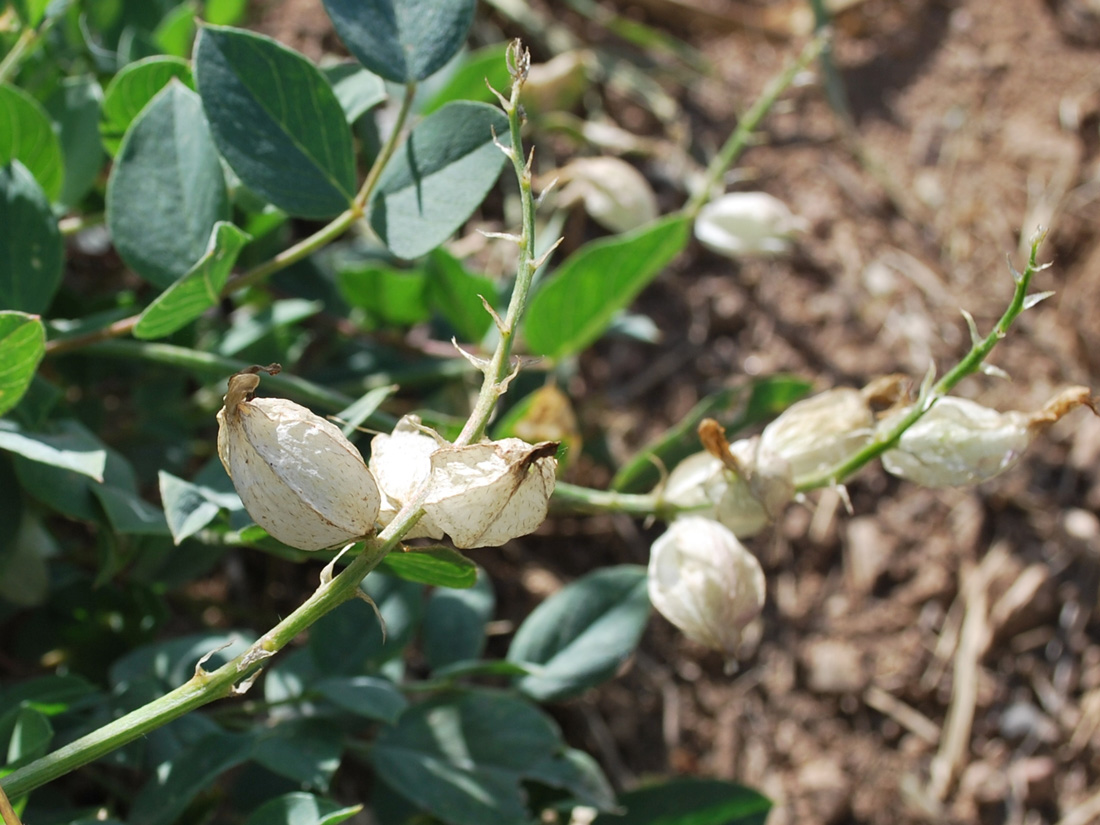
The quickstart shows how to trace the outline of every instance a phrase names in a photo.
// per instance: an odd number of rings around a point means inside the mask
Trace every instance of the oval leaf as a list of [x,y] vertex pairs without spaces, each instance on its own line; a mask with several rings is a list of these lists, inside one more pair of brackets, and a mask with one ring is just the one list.
[[230,223],[219,221],[215,226],[206,252],[193,267],[149,305],[141,315],[133,331],[135,338],[152,339],[165,336],[182,328],[218,302],[238,255],[252,237]]
[[436,72],[462,47],[473,20],[476,0],[324,0],[324,5],[340,38],[356,58],[374,73],[394,82],[405,83],[420,81]]
[[619,665],[633,652],[647,623],[650,610],[646,586],[646,569],[640,566],[623,565],[598,570],[572,583],[538,606],[521,625],[508,651],[508,661],[541,665],[536,672],[517,681],[519,689],[538,701],[551,701],[573,696],[613,676]]
[[477,569],[475,564],[456,550],[443,546],[432,546],[387,554],[380,566],[385,571],[408,581],[450,588],[468,588],[473,586],[477,579]]
[[17,404],[26,391],[45,352],[45,330],[40,318],[19,312],[3,311],[0,315],[0,415],[5,414]]
[[494,134],[503,145],[509,145],[508,119],[500,110],[483,103],[459,102],[447,105],[421,122],[385,167],[370,203],[370,224],[395,255],[408,259],[422,256],[448,239],[481,203],[498,178],[505,161],[504,155],[494,141]]
[[98,126],[100,119],[102,90],[93,76],[82,76],[65,79],[45,103],[58,126],[60,143],[64,159],[64,180],[59,200],[64,205],[75,206],[92,188],[103,164],[104,155],[99,138]]
[[731,782],[693,777],[684,777],[625,793],[618,798],[620,812],[602,813],[594,820],[593,825],[764,825],[772,803],[765,797],[753,790]]
[[628,306],[642,289],[683,249],[688,239],[689,223],[684,216],[672,215],[625,235],[603,239],[584,245],[561,265],[552,279],[536,292],[530,303],[524,326],[524,335],[530,352],[557,359],[578,353],[598,339],[618,312]]
[[128,64],[117,73],[105,90],[99,127],[101,140],[105,149],[113,158],[117,153],[123,138],[131,123],[148,103],[174,78],[190,88],[194,86],[189,63],[181,58],[166,56],[154,56]]
[[228,219],[230,210],[223,174],[197,95],[175,80],[159,93],[133,123],[122,144],[107,187],[107,220],[117,251],[137,273],[159,287],[168,287],[190,270],[205,253],[216,222]]
[[335,825],[359,813],[364,806],[342,807],[335,803],[304,792],[294,792],[270,800],[255,810],[246,821],[244,825]]
[[317,219],[330,217],[348,208],[355,194],[356,178],[352,136],[339,100],[320,71],[303,56],[269,38],[229,27],[206,26],[201,31],[195,53],[195,78],[217,146],[245,186],[291,215]]
[[427,605],[423,630],[423,644],[424,654],[434,674],[440,669],[461,662],[471,662],[483,654],[487,638],[486,627],[491,618],[495,605],[495,596],[488,575],[479,575],[473,587],[463,590],[439,588],[432,593]]
[[397,726],[383,729],[369,754],[380,779],[419,807],[454,825],[512,825],[533,820],[525,806],[526,795],[521,784],[527,778],[537,778],[542,766],[561,748],[560,735],[552,721],[536,708],[514,696],[480,691],[415,705],[403,714]]
[[48,308],[61,281],[64,248],[58,227],[45,194],[36,180],[20,161],[14,160],[0,167],[0,263],[0,305],[7,309],[20,310],[33,313],[42,313]]
[[335,705],[356,715],[393,724],[408,706],[408,701],[393,683],[386,679],[369,676],[323,678],[311,687]]
[[15,160],[21,161],[37,181],[51,202],[58,198],[62,189],[64,167],[59,140],[53,129],[49,116],[38,102],[20,89],[6,85],[0,85],[0,166]]

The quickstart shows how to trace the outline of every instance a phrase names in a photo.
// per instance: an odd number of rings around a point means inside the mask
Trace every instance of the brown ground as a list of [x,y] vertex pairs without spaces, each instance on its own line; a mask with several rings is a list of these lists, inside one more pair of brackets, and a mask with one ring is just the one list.
[[[790,511],[775,531],[751,541],[769,576],[763,642],[731,678],[718,658],[683,640],[667,623],[655,619],[636,658],[618,680],[557,711],[573,743],[592,751],[622,787],[654,774],[695,773],[745,782],[777,800],[769,823],[1083,823],[1100,821],[1100,563],[1100,420],[1080,411],[1055,426],[1014,471],[976,490],[928,491],[890,479],[878,467],[864,471],[850,487],[854,514],[828,495]],[[1097,201],[1100,93],[1099,5],[1093,0],[866,0],[839,17],[836,55],[867,162],[857,162],[816,82],[788,94],[740,165],[749,185],[782,198],[812,226],[790,259],[736,264],[694,249],[644,293],[634,310],[650,315],[665,335],[660,347],[606,340],[584,359],[573,389],[586,428],[607,431],[620,459],[679,418],[699,396],[751,373],[795,372],[826,388],[897,370],[921,377],[933,358],[942,370],[964,351],[969,339],[958,309],[967,308],[986,331],[1012,294],[1005,254],[1016,262],[1037,224],[1053,228],[1043,252],[1054,265],[1035,284],[1058,295],[1024,316],[993,358],[1013,379],[970,378],[959,390],[1000,408],[1036,409],[1060,386],[1077,382],[1100,388],[1100,205]],[[804,41],[733,25],[735,3],[693,1],[713,17],[692,16],[672,0],[615,6],[687,39],[713,63],[711,76],[680,74],[681,84],[653,69],[680,108],[662,120],[613,90],[602,97],[609,115],[630,130],[681,144],[697,155],[711,153],[766,82]],[[554,522],[540,536],[476,558],[493,573],[508,616],[519,618],[548,590],[598,564],[644,561],[656,532],[621,517]],[[533,16],[553,5],[553,19],[583,44],[606,50],[621,48],[601,28],[544,0],[522,26],[483,6],[479,34],[523,35],[544,59],[552,37]],[[319,2],[268,3],[262,25],[280,39],[315,55],[332,43]],[[682,201],[671,151],[636,160],[672,208]]]

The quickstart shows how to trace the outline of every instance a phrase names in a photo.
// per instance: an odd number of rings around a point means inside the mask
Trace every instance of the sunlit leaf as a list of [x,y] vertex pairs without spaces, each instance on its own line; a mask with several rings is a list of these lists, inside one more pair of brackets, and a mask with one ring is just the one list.
[[302,55],[263,35],[226,27],[206,26],[201,30],[195,50],[195,76],[215,142],[232,169],[251,190],[291,215],[312,218],[328,218],[348,208],[357,188],[351,131],[335,93],[320,71]]
[[135,338],[152,339],[166,336],[185,326],[218,303],[238,255],[252,237],[230,223],[218,221],[214,227],[207,250],[191,269],[153,301],[142,313],[133,331]]
[[13,311],[0,311],[0,416],[14,407],[26,392],[38,366],[45,353],[45,330],[39,317]]
[[361,63],[377,75],[398,83],[405,83],[422,80],[440,69],[462,47],[473,20],[476,0],[324,0],[325,7],[341,40]]
[[32,175],[20,161],[14,160],[0,167],[0,263],[0,307],[39,314],[47,310],[60,284],[62,274],[64,247],[56,221],[44,192]]
[[407,259],[418,258],[445,241],[464,224],[495,183],[505,162],[505,157],[493,136],[506,146],[510,143],[507,117],[498,109],[483,103],[459,102],[445,106],[418,124],[384,169],[369,206],[370,224],[395,255]]
[[110,177],[107,192],[107,220],[116,248],[126,262],[140,275],[159,287],[168,287],[192,268],[206,252],[216,222],[229,220],[230,208],[220,161],[212,141],[197,95],[177,81],[171,81],[135,119],[124,139]]

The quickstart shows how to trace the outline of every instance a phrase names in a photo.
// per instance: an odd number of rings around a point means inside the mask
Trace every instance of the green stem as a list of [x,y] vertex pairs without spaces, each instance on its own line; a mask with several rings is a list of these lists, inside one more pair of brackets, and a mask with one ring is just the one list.
[[22,31],[12,48],[0,63],[0,84],[8,82],[14,75],[24,55],[38,39],[39,33],[36,29],[27,27]]
[[612,490],[597,490],[559,481],[555,485],[552,501],[555,507],[564,507],[573,512],[594,513],[606,512],[621,513],[641,517],[655,515],[666,520],[680,510],[662,502],[656,494],[637,494],[623,493]]
[[923,392],[908,414],[887,432],[877,436],[874,440],[841,464],[823,473],[800,481],[797,489],[802,492],[841,483],[873,459],[895,446],[903,433],[924,415],[939,398],[947,394],[964,378],[977,372],[994,347],[1006,334],[1011,325],[1027,305],[1027,292],[1033,275],[1042,268],[1037,262],[1038,249],[1045,237],[1045,230],[1038,230],[1032,238],[1029,260],[1022,274],[1014,271],[1015,291],[1010,304],[989,334],[984,338],[973,343],[969,352],[949,371],[927,391]]
[[822,31],[810,40],[797,57],[772,79],[761,95],[739,121],[737,126],[706,170],[704,181],[682,209],[687,216],[694,219],[702,208],[710,199],[713,191],[718,185],[728,169],[734,164],[746,147],[753,133],[779,97],[790,85],[798,74],[806,68],[820,53],[829,41],[829,31]]
[[510,160],[519,186],[522,206],[522,231],[518,240],[520,252],[516,278],[508,308],[503,320],[495,318],[500,336],[493,356],[484,368],[484,380],[473,410],[455,443],[460,446],[476,442],[483,436],[498,399],[506,390],[511,371],[510,357],[515,331],[526,306],[527,298],[538,263],[535,251],[535,209],[530,162],[525,156],[521,136],[521,110],[519,98],[529,67],[529,54],[520,47],[517,40],[509,46],[508,58],[513,80],[510,98],[506,101],[501,99],[502,106],[509,119],[511,147],[505,152]]
[[169,693],[0,779],[0,786],[11,797],[19,797],[158,728],[171,721],[214,701],[243,691],[251,684],[247,680],[259,670],[263,662],[280,650],[300,633],[337,606],[355,597],[361,581],[397,543],[397,538],[385,542],[379,538],[367,543],[367,548],[339,574],[322,584],[303,604],[241,654],[209,674],[196,667],[196,674],[187,682]]
[[405,95],[393,129],[371,167],[364,182],[349,208],[327,225],[308,237],[280,253],[270,260],[254,267],[227,284],[223,296],[263,281],[273,274],[307,257],[342,235],[354,222],[362,217],[366,204],[377,185],[382,170],[399,144],[416,89],[416,82],[411,82],[406,85]]

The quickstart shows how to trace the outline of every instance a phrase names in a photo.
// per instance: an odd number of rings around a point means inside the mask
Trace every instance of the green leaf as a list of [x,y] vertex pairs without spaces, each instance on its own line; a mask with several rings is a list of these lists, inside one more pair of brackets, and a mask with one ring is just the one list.
[[459,662],[476,660],[483,654],[487,638],[486,627],[492,617],[495,605],[495,598],[490,577],[481,573],[473,586],[466,590],[438,589],[433,592],[426,609],[423,631],[423,644],[424,654],[433,672]]
[[404,696],[393,683],[386,679],[368,676],[354,676],[352,677],[331,677],[320,680],[312,687],[326,699],[339,707],[356,715],[375,720],[394,724],[407,707],[408,703]]
[[105,89],[99,130],[103,146],[112,157],[116,155],[121,145],[123,137],[133,121],[151,100],[174,78],[193,90],[194,84],[189,63],[181,58],[165,56],[154,56],[131,63],[123,67],[114,77]]
[[13,604],[25,607],[31,607],[44,604],[50,596],[50,581],[49,558],[58,554],[57,543],[44,527],[33,511],[24,511],[22,518],[6,523],[19,525],[8,546],[0,551],[0,597]]
[[196,94],[177,81],[171,81],[135,119],[124,139],[109,180],[106,199],[107,221],[118,253],[140,275],[159,287],[168,287],[193,267],[206,252],[216,222],[229,219],[230,209],[222,169]]
[[602,813],[594,820],[593,825],[764,825],[771,804],[770,800],[753,790],[737,784],[718,780],[684,777],[622,794],[619,798],[620,807],[627,809],[625,813]]
[[59,199],[60,203],[74,207],[91,189],[99,174],[103,164],[104,154],[99,137],[102,91],[96,79],[90,75],[65,79],[45,104],[58,126],[60,143],[64,162],[64,180]]
[[584,245],[563,263],[552,278],[539,289],[531,299],[523,328],[524,336],[531,352],[555,359],[577,354],[598,339],[607,328],[615,314],[629,305],[643,288],[685,247],[689,232],[689,220],[681,215],[672,215],[627,234],[598,240]]
[[556,754],[536,769],[535,778],[544,784],[568,791],[578,803],[604,811],[612,811],[618,807],[614,791],[595,759],[585,752],[571,748],[560,754]]
[[222,291],[240,252],[252,237],[230,223],[220,221],[214,225],[207,250],[192,268],[153,301],[142,313],[133,331],[134,336],[141,339],[153,339],[166,336],[184,327],[220,301]]
[[206,114],[219,150],[245,185],[291,215],[320,219],[330,217],[349,208],[356,191],[356,174],[351,131],[336,95],[320,71],[303,56],[269,38],[242,30],[208,25],[201,30],[195,52],[195,73]]
[[381,78],[358,65],[350,62],[336,64],[322,68],[322,72],[331,85],[344,111],[347,122],[352,125],[364,114],[387,99],[384,82]]
[[174,542],[177,546],[185,539],[208,525],[219,513],[224,505],[221,499],[224,495],[197,484],[193,484],[161,470],[158,475],[160,494],[166,520]]
[[71,471],[102,482],[106,461],[106,452],[98,442],[85,436],[79,430],[63,429],[53,434],[46,434],[26,432],[14,422],[9,420],[0,420],[0,450],[5,450],[24,457],[32,461]]
[[170,535],[165,515],[162,511],[145,500],[134,490],[104,484],[91,487],[104,510],[114,530],[119,533],[137,535]]
[[444,249],[440,248],[433,251],[427,259],[428,296],[433,309],[441,314],[454,328],[458,335],[459,340],[476,343],[482,340],[492,324],[492,319],[482,301],[482,297],[492,306],[496,304],[497,288],[491,279],[467,272],[460,262]]
[[15,721],[13,732],[7,748],[7,764],[9,768],[15,763],[28,761],[44,754],[54,732],[51,723],[45,715],[31,707],[21,707]]
[[511,661],[542,666],[536,672],[519,680],[517,685],[521,691],[539,701],[553,701],[573,696],[612,677],[619,666],[635,649],[648,620],[650,610],[644,566],[622,565],[598,570],[570,584],[538,606],[519,627],[506,656]]
[[47,310],[61,282],[64,246],[47,198],[36,180],[20,161],[14,160],[0,167],[0,307],[39,314]]
[[339,766],[343,748],[343,735],[339,727],[330,720],[302,718],[285,721],[269,729],[258,728],[253,757],[254,761],[276,774],[287,778],[303,787],[327,790],[333,775]]
[[459,100],[472,100],[490,103],[496,100],[489,86],[502,92],[508,89],[511,81],[505,58],[507,43],[500,43],[491,45],[469,53],[462,58],[461,63],[441,87],[433,93],[428,103],[421,108],[421,113],[427,115],[437,110],[447,103]]
[[197,795],[216,781],[221,774],[247,761],[255,746],[255,738],[249,735],[215,732],[209,734],[160,765],[155,776],[138,793],[129,812],[128,821],[131,825],[173,825]]
[[473,586],[478,577],[476,565],[456,550],[443,546],[409,548],[406,552],[394,552],[386,556],[379,567],[389,573],[411,582],[450,588],[468,588]]
[[212,654],[203,664],[204,669],[212,671],[244,652],[254,640],[235,632],[210,632],[177,638],[167,641],[144,645],[128,652],[111,664],[109,671],[110,683],[116,690],[144,680],[154,682],[156,689],[166,692],[173,689],[189,680],[194,675],[196,664],[208,654]]
[[157,26],[153,33],[153,38],[155,42],[165,54],[182,58],[186,57],[190,52],[195,33],[195,26],[196,8],[194,2],[184,2],[169,11]]
[[207,23],[219,25],[234,25],[246,16],[248,4],[247,0],[205,0],[203,11],[203,18]]
[[26,392],[45,353],[45,330],[40,318],[22,312],[0,311],[0,415],[4,415],[18,403]]
[[388,661],[400,655],[419,627],[423,613],[423,586],[388,575],[376,573],[367,578],[362,586],[374,602],[386,626],[385,641],[375,611],[362,600],[354,599],[322,617],[311,629],[308,646],[314,662],[320,672],[331,675],[361,675],[375,670]]
[[20,89],[5,84],[0,86],[0,167],[14,160],[20,161],[35,178],[51,202],[56,201],[62,190],[64,168],[60,144],[48,114],[38,101]]
[[396,385],[380,386],[368,391],[353,403],[336,414],[335,419],[340,422],[341,430],[345,436],[351,438],[361,424],[372,417],[378,410],[383,402],[392,395],[397,389]]
[[445,106],[418,124],[384,169],[369,206],[370,224],[394,254],[405,259],[417,258],[444,242],[461,227],[483,200],[498,178],[505,161],[504,155],[494,141],[494,132],[502,145],[510,145],[508,119],[499,109],[482,103],[456,102]]
[[255,810],[245,822],[245,825],[337,825],[362,811],[363,806],[342,807],[336,803],[304,792],[294,792],[270,800]]
[[404,713],[395,727],[382,729],[370,754],[379,778],[419,807],[453,825],[515,825],[533,820],[525,805],[526,795],[521,785],[553,754],[562,750],[561,736],[551,720],[533,706],[518,697],[484,691],[476,691],[417,704]]
[[324,5],[340,38],[355,57],[375,74],[397,83],[407,83],[423,80],[441,68],[462,47],[473,20],[476,0],[325,0]]
[[361,264],[346,264],[338,270],[338,284],[341,295],[350,305],[364,309],[373,320],[382,324],[404,327],[425,321],[431,316],[427,301],[427,279],[423,270],[399,270],[387,267]]
[[13,0],[13,6],[21,21],[25,27],[35,29],[43,19],[51,0]]

